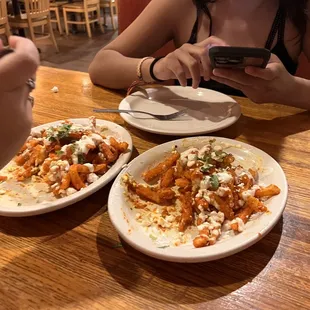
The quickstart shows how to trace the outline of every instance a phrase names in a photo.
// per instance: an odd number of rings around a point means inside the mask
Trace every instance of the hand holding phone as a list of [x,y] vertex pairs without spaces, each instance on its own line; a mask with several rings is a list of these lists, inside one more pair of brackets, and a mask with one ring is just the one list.
[[271,52],[264,48],[235,47],[223,46],[214,46],[209,49],[210,64],[214,68],[243,69],[248,66],[260,67],[261,68],[266,68],[271,56]]

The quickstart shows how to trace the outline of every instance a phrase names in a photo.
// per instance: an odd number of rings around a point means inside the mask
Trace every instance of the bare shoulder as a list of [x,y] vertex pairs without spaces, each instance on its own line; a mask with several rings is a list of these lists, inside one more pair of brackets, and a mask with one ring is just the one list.
[[170,41],[175,39],[182,30],[185,23],[190,24],[190,17],[194,18],[196,10],[193,0],[152,0],[143,11],[129,27],[116,38],[113,42],[106,46],[103,50],[113,50],[117,51],[123,55],[129,57],[142,57],[145,55],[150,55]]
[[182,21],[182,19],[188,15],[191,11],[195,10],[194,0],[152,0],[146,8],[144,12],[142,13],[147,13],[147,15],[151,15],[153,16],[160,15],[163,20],[169,20],[175,22]]

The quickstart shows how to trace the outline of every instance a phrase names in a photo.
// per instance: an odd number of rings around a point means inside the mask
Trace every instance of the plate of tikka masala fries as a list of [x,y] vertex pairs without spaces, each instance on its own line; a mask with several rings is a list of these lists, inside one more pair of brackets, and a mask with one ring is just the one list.
[[94,116],[89,118],[67,120],[46,124],[33,128],[31,134],[21,149],[12,161],[0,171],[0,215],[9,216],[29,216],[53,211],[72,204],[90,195],[100,189],[114,178],[131,157],[132,143],[130,134],[122,127],[114,123],[102,120],[96,120]]
[[228,256],[247,248],[265,236],[279,220],[284,210],[288,192],[286,177],[282,169],[274,159],[264,152],[250,145],[226,138],[194,137],[169,142],[158,146],[137,157],[119,174],[111,189],[108,204],[109,215],[113,224],[122,238],[137,250],[156,258],[177,262],[201,262],[213,260]]

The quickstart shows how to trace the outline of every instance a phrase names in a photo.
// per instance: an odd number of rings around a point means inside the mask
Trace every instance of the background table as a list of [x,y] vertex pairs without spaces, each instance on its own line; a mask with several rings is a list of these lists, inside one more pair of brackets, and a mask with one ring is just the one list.
[[[267,152],[281,164],[287,176],[290,187],[288,203],[283,218],[267,236],[251,248],[233,256],[213,262],[187,265],[163,262],[143,255],[125,244],[121,247],[120,240],[110,222],[106,209],[106,204],[110,185],[83,201],[74,205],[50,214],[28,218],[0,218],[0,309],[195,309],[310,309],[310,196],[309,192],[310,160],[310,114],[293,108],[274,105],[255,105],[246,99],[236,98],[242,107],[243,115],[237,124],[216,134],[247,142]],[[92,86],[87,74],[41,67],[38,74],[38,86],[35,93],[34,124],[38,125],[60,119],[91,116],[93,107],[116,108],[122,98],[122,94]],[[108,115],[106,119],[116,122],[126,127],[132,134],[135,147],[134,156],[156,145],[173,138],[154,135],[137,130],[125,124],[118,115]],[[51,93],[52,86],[59,86],[59,93]]]

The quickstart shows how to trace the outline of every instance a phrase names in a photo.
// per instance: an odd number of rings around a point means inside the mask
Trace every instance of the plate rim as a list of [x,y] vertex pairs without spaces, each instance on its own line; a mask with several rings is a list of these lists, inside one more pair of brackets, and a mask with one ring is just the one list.
[[[26,205],[24,211],[21,206],[19,211],[15,210],[3,209],[0,203],[0,216],[11,217],[25,217],[39,215],[55,211],[64,208],[80,201],[86,198],[95,193],[99,190],[105,186],[116,177],[123,168],[123,166],[127,164],[132,156],[133,144],[131,135],[128,130],[116,123],[102,119],[96,118],[97,125],[102,126],[106,126],[111,130],[112,127],[116,128],[125,135],[127,140],[129,152],[122,154],[122,162],[118,168],[114,171],[106,178],[102,180],[97,184],[93,183],[85,188],[85,190],[80,191],[69,196],[64,197],[50,202],[37,204],[27,206]],[[50,126],[57,125],[67,120],[71,121],[76,124],[86,123],[88,120],[88,118],[69,118],[39,125],[30,129],[33,131],[40,130]],[[107,173],[109,173],[114,166],[119,160],[119,158],[112,167]]]
[[[196,263],[216,260],[230,256],[240,252],[250,247],[266,236],[275,226],[278,223],[284,212],[287,204],[288,196],[288,184],[286,176],[281,166],[271,155],[260,149],[247,143],[241,141],[223,137],[209,136],[200,136],[196,137],[191,137],[178,139],[157,145],[133,159],[119,174],[113,183],[108,198],[108,214],[113,226],[122,239],[131,246],[142,253],[151,257],[165,261],[181,263]],[[185,140],[189,140],[191,139],[217,139],[218,141],[222,140],[224,142],[238,144],[247,148],[258,151],[268,156],[279,169],[282,176],[284,185],[282,190],[283,200],[283,204],[272,220],[256,234],[239,243],[239,244],[231,249],[223,251],[220,254],[216,253],[210,254],[201,252],[197,255],[192,257],[184,257],[166,254],[164,249],[158,249],[158,252],[154,252],[152,249],[146,248],[132,240],[129,234],[124,233],[118,226],[111,206],[113,197],[118,195],[117,191],[120,187],[120,182],[121,178],[134,163],[141,161],[140,156],[153,149],[167,145],[166,149],[173,144],[181,142]]]
[[[120,115],[125,122],[134,127],[140,130],[155,134],[159,134],[169,136],[173,136],[188,137],[198,135],[211,133],[220,131],[231,126],[239,120],[242,114],[241,108],[237,101],[233,98],[225,94],[210,89],[202,88],[198,88],[194,91],[212,92],[228,98],[235,104],[234,108],[237,110],[238,116],[234,116],[231,121],[226,124],[223,124],[215,129],[200,130],[184,132],[168,132],[164,130],[157,129],[144,127],[144,126],[138,123],[133,122],[134,118],[128,114],[124,113],[120,113]],[[193,89],[189,86],[184,87],[175,85],[168,86],[164,85],[165,86],[151,87],[146,88],[149,89],[159,89],[163,88],[176,89]],[[122,99],[117,109],[122,109],[122,105],[126,102],[126,99],[134,94],[134,93]]]

